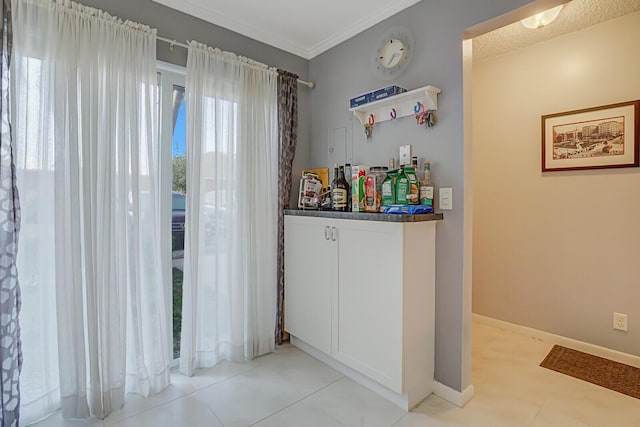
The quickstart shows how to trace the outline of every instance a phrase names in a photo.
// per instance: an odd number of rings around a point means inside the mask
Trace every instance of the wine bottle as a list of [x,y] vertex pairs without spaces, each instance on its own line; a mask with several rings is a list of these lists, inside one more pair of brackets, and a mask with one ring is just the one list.
[[345,179],[344,174],[344,167],[340,166],[337,176],[337,180],[332,188],[332,209],[336,211],[347,211],[348,203],[347,197],[348,195],[348,185]]

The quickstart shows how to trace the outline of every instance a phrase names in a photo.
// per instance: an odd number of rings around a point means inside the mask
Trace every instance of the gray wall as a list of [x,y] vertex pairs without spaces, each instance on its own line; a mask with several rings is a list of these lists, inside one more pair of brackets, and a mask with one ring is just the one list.
[[[462,35],[465,29],[526,4],[527,0],[423,0],[423,1],[311,60],[308,75],[319,85],[311,94],[311,162],[313,167],[328,166],[328,135],[332,129],[347,128],[347,149],[355,164],[387,164],[389,157],[397,155],[398,145],[412,144],[414,153],[432,161],[433,174],[437,187],[453,187],[454,211],[446,211],[444,221],[437,227],[436,273],[436,380],[460,392],[467,384],[463,384],[463,347],[463,98]],[[348,111],[349,97],[394,83],[409,90],[429,84],[441,88],[438,113],[439,123],[432,129],[416,126],[415,120],[411,117],[375,126],[373,138],[367,143],[360,123]],[[411,31],[415,41],[415,51],[410,68],[395,81],[382,81],[375,76],[370,65],[374,47],[379,38],[392,26],[406,27]]]
[[[148,25],[158,30],[158,35],[182,42],[194,40],[262,62],[269,65],[295,73],[303,80],[308,80],[308,61],[300,57],[175,10],[149,0],[76,0],[83,4],[101,9],[122,19],[128,19]],[[308,167],[310,151],[309,93],[312,90],[303,85],[299,85],[299,124],[298,141],[294,166],[294,177],[300,176],[302,169]],[[186,66],[187,50],[176,46],[171,51],[167,43],[158,40],[157,49],[157,56],[159,60],[179,65]],[[294,181],[292,200],[297,192],[297,180]]]

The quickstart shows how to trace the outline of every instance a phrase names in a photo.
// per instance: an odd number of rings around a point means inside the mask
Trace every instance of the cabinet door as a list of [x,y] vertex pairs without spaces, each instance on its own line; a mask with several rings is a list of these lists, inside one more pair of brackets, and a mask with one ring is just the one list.
[[330,222],[326,219],[290,216],[285,216],[285,331],[327,354],[331,354],[331,324],[332,320],[331,299],[332,280],[335,280],[336,244],[332,239]]
[[333,357],[371,378],[399,393],[403,393],[402,372],[402,299],[403,285],[402,224],[365,221],[340,221],[338,228],[338,276],[334,294],[334,314]]

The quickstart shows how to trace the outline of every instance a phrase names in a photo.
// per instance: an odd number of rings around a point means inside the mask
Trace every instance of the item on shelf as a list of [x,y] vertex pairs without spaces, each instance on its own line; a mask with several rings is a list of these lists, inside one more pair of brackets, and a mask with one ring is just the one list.
[[404,168],[404,173],[408,179],[409,183],[409,190],[406,196],[407,204],[411,205],[415,205],[419,204],[419,186],[420,184],[417,178],[415,170],[412,166],[408,166]]
[[372,102],[390,97],[396,95],[407,92],[407,90],[403,88],[396,86],[391,86],[372,91],[358,96],[350,99],[350,108],[355,108],[362,105]]
[[383,206],[392,205],[396,203],[396,185],[398,174],[398,170],[388,170],[386,177],[382,184],[382,199],[381,201]]
[[433,207],[434,189],[433,184],[431,180],[430,165],[430,161],[425,161],[424,166],[424,171],[420,187],[420,205]]
[[407,90],[403,88],[396,86],[390,86],[377,90],[373,92],[373,97],[372,101],[376,101],[390,97],[396,95],[407,92]]
[[352,174],[352,168],[350,163],[346,163],[344,168],[344,172],[345,178],[348,184],[347,187],[348,192],[347,197],[348,206],[347,207],[347,211],[352,211],[352,196],[351,194],[352,190],[351,186]]
[[302,172],[303,177],[309,173],[317,176],[322,183],[322,193],[328,192],[330,183],[329,178],[329,168],[315,168],[313,169],[307,169]]
[[350,108],[354,108],[365,104],[371,102],[370,98],[370,94],[364,94],[350,99]]
[[298,209],[318,209],[320,205],[322,187],[322,183],[317,175],[312,173],[307,173],[300,179],[300,189],[298,201]]
[[361,165],[353,165],[352,168],[351,189],[352,199],[352,212],[364,212],[365,187],[365,177],[369,170],[369,166]]
[[332,203],[332,210],[337,211],[347,211],[348,201],[347,203],[348,189],[347,190],[348,184],[345,178],[344,173],[344,166],[340,166],[338,173],[337,178],[332,185],[331,193]]
[[381,212],[387,214],[407,214],[411,215],[426,214],[433,212],[433,208],[429,206],[415,205],[392,205],[388,206],[384,206],[381,208]]
[[419,187],[415,172],[411,166],[406,166],[401,169],[397,178],[396,189],[396,204],[403,205],[408,204],[410,205],[419,204]]
[[387,167],[379,166],[371,167],[369,174],[366,176],[365,187],[365,211],[370,212],[378,212],[382,203],[382,184],[386,176]]

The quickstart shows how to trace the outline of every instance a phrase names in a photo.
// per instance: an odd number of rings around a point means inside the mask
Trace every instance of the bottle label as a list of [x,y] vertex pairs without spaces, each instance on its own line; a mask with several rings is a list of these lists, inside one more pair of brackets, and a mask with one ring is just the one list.
[[332,191],[331,196],[332,194],[333,207],[337,209],[338,208],[346,208],[347,204],[347,189],[337,188]]
[[429,206],[433,206],[433,201],[434,187],[430,186],[421,186],[420,191],[420,204],[423,205]]

